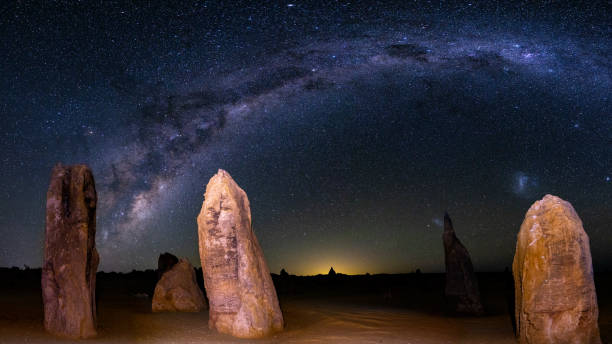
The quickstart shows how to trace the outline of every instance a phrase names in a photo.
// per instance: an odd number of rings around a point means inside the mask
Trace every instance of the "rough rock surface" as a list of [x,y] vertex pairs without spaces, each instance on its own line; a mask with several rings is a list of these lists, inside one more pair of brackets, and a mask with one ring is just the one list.
[[166,252],[162,254],[161,254],[158,259],[158,267],[157,271],[158,277],[158,281],[159,281],[164,273],[169,270],[176,264],[179,262],[179,259],[171,253]]
[[54,167],[47,195],[44,257],[41,280],[44,311],[44,328],[52,334],[73,338],[88,338],[96,335],[96,306],[95,301],[96,275],[99,259],[95,246],[97,196],[93,176],[90,169],[86,165],[63,166],[59,164]]
[[202,291],[197,284],[196,279],[195,271],[192,265],[186,259],[180,259],[172,268],[163,273],[161,278],[156,285],[152,302],[152,312],[170,311],[189,312],[198,312],[206,309],[206,302]]
[[541,200],[536,202],[530,207],[520,228],[513,264],[513,272],[515,284],[515,305],[517,334],[521,343],[568,343],[597,344],[601,343],[598,326],[598,308],[593,276],[589,239],[583,228],[581,221],[571,204],[555,196],[547,195]]
[[470,256],[467,250],[458,239],[456,235],[449,215],[445,212],[444,221],[444,226],[443,241],[445,252],[446,284],[445,289],[445,294],[450,307],[454,312],[466,314],[480,315],[485,313],[481,302],[477,279],[474,272]]
[[206,290],[209,301],[209,326],[221,332],[242,338],[258,338],[283,329],[283,318],[269,270],[265,261],[262,250],[252,229],[250,207],[246,193],[240,188],[226,171],[220,170],[208,183],[202,208],[198,218],[199,248]]

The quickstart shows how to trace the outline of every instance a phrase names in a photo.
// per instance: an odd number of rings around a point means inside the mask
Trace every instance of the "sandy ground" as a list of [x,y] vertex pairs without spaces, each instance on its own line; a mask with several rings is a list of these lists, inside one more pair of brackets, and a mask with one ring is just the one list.
[[[310,297],[298,299],[284,298],[281,303],[286,323],[286,330],[269,338],[255,341],[259,343],[515,343],[508,317],[501,315],[478,318],[452,318],[388,306],[376,307],[351,300],[314,299]],[[150,299],[117,295],[99,299],[99,337],[84,342],[104,343],[246,343],[254,340],[240,340],[208,330],[208,313],[150,313]],[[0,303],[0,343],[66,343],[74,341],[52,337],[45,332],[42,325],[41,298],[34,291],[14,292],[10,297],[2,297]]]
[[[440,304],[439,292],[410,293],[412,301],[401,302],[389,301],[380,293],[345,295],[341,293],[323,295],[315,293],[281,295],[280,300],[286,324],[284,331],[265,339],[257,340],[242,340],[216,333],[208,328],[208,312],[194,313],[150,313],[150,298],[137,296],[133,294],[101,291],[98,301],[98,320],[99,334],[97,338],[83,341],[75,341],[57,338],[46,333],[42,325],[42,302],[39,288],[0,292],[0,343],[69,343],[73,342],[110,343],[330,343],[423,343],[516,343],[502,292],[483,293],[491,315],[483,317],[452,317],[430,305]],[[605,343],[612,333],[612,320],[607,311],[607,300],[600,318],[600,325]]]

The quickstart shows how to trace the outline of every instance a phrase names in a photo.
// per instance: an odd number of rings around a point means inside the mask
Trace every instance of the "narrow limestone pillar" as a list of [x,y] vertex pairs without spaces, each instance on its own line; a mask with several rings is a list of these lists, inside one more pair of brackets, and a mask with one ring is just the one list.
[[93,176],[90,169],[84,165],[63,166],[59,163],[53,169],[47,196],[45,242],[41,281],[44,310],[44,326],[47,331],[56,335],[73,338],[88,338],[96,335],[96,306],[95,299],[96,275],[99,259],[95,246],[97,196]]
[[454,312],[475,315],[482,315],[484,311],[481,301],[477,278],[476,278],[470,256],[467,250],[456,236],[452,222],[448,214],[445,212],[444,225],[443,241],[445,253],[446,284],[445,291],[447,301]]

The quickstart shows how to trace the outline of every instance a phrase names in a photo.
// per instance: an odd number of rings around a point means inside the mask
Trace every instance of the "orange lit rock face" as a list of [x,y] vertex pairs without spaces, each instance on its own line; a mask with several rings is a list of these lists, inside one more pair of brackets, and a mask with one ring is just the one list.
[[473,267],[469,253],[456,236],[449,214],[445,214],[443,240],[445,252],[446,284],[445,289],[445,293],[447,300],[455,312],[467,314],[480,315],[485,312],[481,303],[477,279],[474,272]]
[[152,304],[152,312],[170,311],[189,312],[198,312],[205,309],[206,305],[203,293],[197,284],[195,271],[192,265],[184,259],[181,259],[167,271],[163,273],[161,278],[157,284],[154,293]]
[[535,202],[527,212],[519,233],[513,265],[513,272],[515,283],[517,335],[521,344],[562,343],[601,344],[598,326],[598,309],[593,277],[592,264],[588,237],[583,228],[582,223],[571,204],[555,196],[546,195],[542,200]]
[[283,319],[272,280],[260,246],[252,230],[250,207],[246,193],[240,188],[226,171],[220,170],[208,183],[202,208],[198,218],[199,248],[206,290],[209,301],[209,326],[221,332],[242,338],[258,338],[283,329]]
[[95,247],[96,211],[97,196],[93,176],[89,168],[84,165],[65,166],[56,165],[53,170],[47,196],[44,259],[41,279],[44,309],[44,325],[46,330],[57,335],[73,338],[88,338],[96,335],[96,309],[95,298],[96,274],[99,258]]

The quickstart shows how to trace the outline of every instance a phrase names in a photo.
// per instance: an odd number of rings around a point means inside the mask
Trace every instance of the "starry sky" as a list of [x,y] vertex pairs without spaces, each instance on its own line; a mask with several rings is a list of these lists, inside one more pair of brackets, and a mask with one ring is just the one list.
[[442,220],[445,209],[451,214],[457,234],[469,250],[477,271],[497,271],[511,265],[517,233],[528,206],[550,192],[573,203],[591,240],[595,271],[612,268],[612,97],[612,11],[608,1],[577,6],[560,1],[451,1],[350,2],[346,1],[288,1],[257,2],[188,1],[177,3],[116,1],[3,1],[0,5],[0,122],[0,266],[41,266],[46,195],[51,169],[57,163],[87,163],[93,170],[98,193],[97,246],[101,256],[100,270],[109,271],[155,268],[159,253],[169,251],[199,266],[196,220],[207,182],[220,167],[228,171],[249,196],[254,227],[272,273],[284,268],[292,274],[326,273],[330,266],[342,273],[443,272]]

